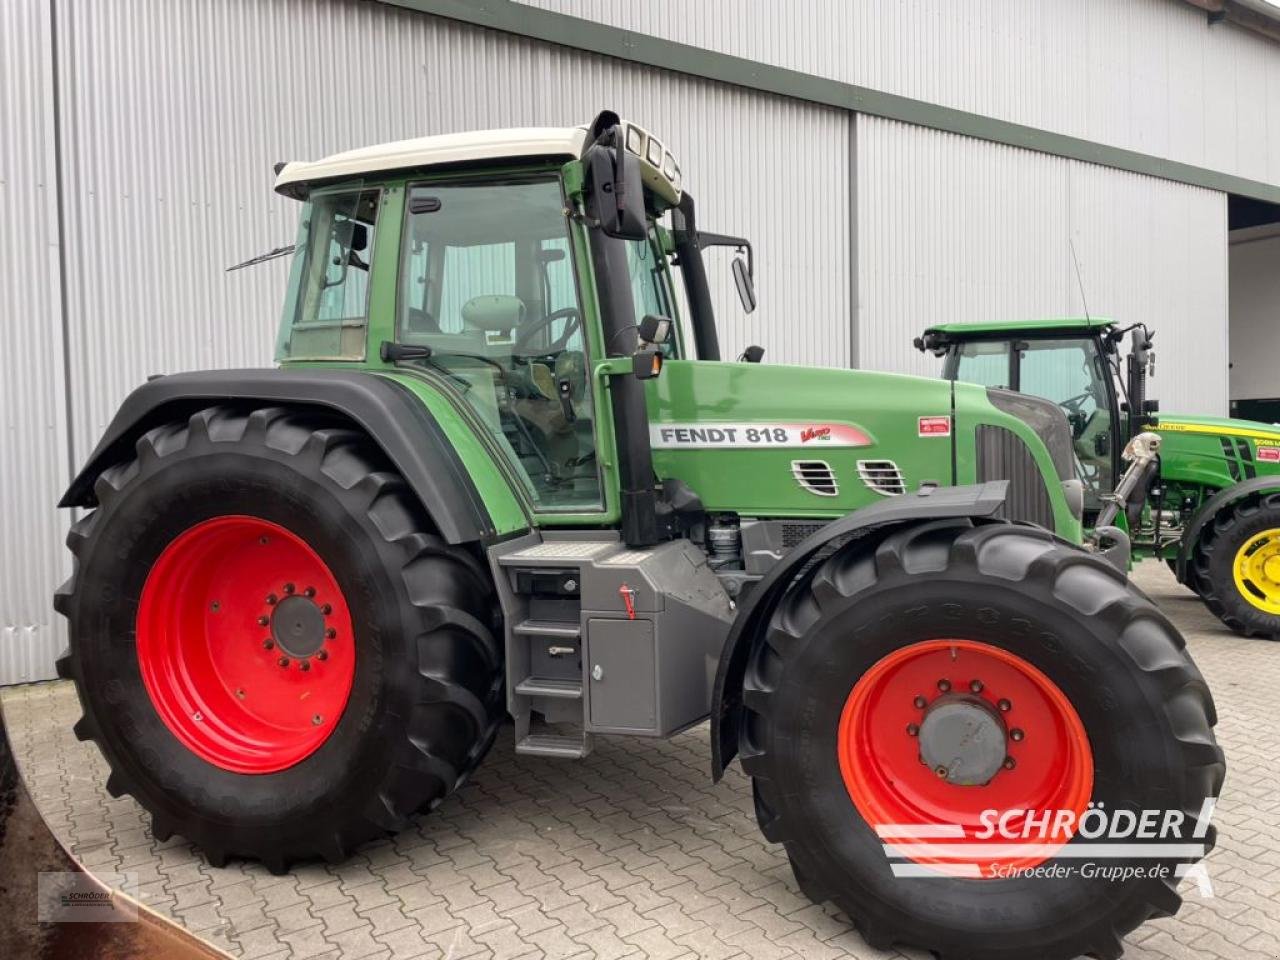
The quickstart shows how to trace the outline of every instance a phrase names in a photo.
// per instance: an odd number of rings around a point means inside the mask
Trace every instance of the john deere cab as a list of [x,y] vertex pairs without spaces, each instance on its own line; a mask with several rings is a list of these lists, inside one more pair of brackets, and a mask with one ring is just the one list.
[[[190,372],[152,379],[129,396],[61,503],[80,511],[69,538],[76,572],[55,598],[72,636],[59,671],[76,682],[84,712],[75,732],[97,743],[112,770],[106,786],[149,809],[156,837],[182,834],[217,867],[233,856],[261,858],[274,872],[314,856],[335,859],[449,800],[501,735],[521,754],[586,762],[600,737],[667,737],[707,721],[712,778],[738,758],[765,838],[784,844],[801,887],[816,900],[834,899],[876,947],[905,942],[955,958],[1116,956],[1126,930],[1178,907],[1175,870],[1213,845],[1205,807],[1224,776],[1210,695],[1174,627],[1127,579],[1123,532],[1104,550],[1084,545],[1069,423],[1055,404],[1002,389],[842,369],[814,369],[722,359],[703,257],[708,245],[748,243],[701,230],[672,149],[642,127],[604,112],[590,126],[433,136],[279,167],[275,189],[301,204],[275,369]],[[1019,872],[1039,864],[1074,864],[1098,837],[1074,828],[1091,808],[1172,811],[1149,871],[1102,882],[1065,869],[1043,878]],[[732,262],[746,309],[754,304],[752,267]],[[993,810],[1027,847],[981,831]],[[1049,838],[1023,825],[1047,823],[1038,811],[1061,811]],[[935,848],[937,836],[971,839],[959,849]]]
[[[1164,559],[1180,581],[1195,591],[1222,621],[1240,634],[1280,640],[1280,426],[1249,421],[1159,412],[1158,402],[1147,396],[1147,378],[1154,373],[1153,333],[1141,324],[1124,327],[1104,318],[1072,318],[985,324],[947,324],[928,328],[916,345],[943,358],[943,377],[1052,399],[1069,418],[1076,469],[1084,482],[1086,526],[1117,519],[1130,531],[1134,556]],[[1145,461],[1129,490],[1118,487],[1125,467],[1135,452]],[[1131,344],[1126,356],[1120,350],[1127,333]],[[1134,441],[1148,430],[1156,441]]]

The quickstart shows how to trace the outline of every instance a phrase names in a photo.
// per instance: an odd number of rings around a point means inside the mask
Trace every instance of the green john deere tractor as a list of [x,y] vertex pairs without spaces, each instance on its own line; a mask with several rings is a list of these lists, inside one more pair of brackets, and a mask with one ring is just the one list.
[[[780,366],[721,360],[703,256],[706,246],[746,242],[700,231],[673,154],[649,132],[604,112],[590,126],[429,137],[277,168],[276,191],[302,202],[275,368],[155,377],[130,394],[61,504],[81,511],[68,538],[76,569],[55,599],[72,637],[59,671],[76,682],[84,713],[75,733],[97,743],[110,767],[109,792],[133,795],[151,814],[155,836],[185,835],[217,866],[232,856],[257,857],[275,872],[314,856],[333,860],[443,802],[475,769],[510,715],[517,754],[582,759],[598,737],[668,737],[710,718],[711,777],[739,758],[766,838],[784,844],[802,890],[845,909],[871,944],[910,943],[955,958],[1118,956],[1125,931],[1179,907],[1175,876],[1214,843],[1207,813],[1224,777],[1212,701],[1175,628],[1127,579],[1124,534],[1084,547],[1069,425],[1055,404],[1007,391],[886,374]],[[1084,827],[1107,811],[1164,810],[1166,831],[1127,840],[1144,869],[1100,879],[1073,869],[1116,836]],[[755,305],[750,266],[732,261],[745,308]],[[689,311],[679,323],[677,281]]]
[[[1069,418],[1077,470],[1084,482],[1086,527],[1117,522],[1129,532],[1134,557],[1164,559],[1179,581],[1195,591],[1223,622],[1240,634],[1280,640],[1280,426],[1233,419],[1159,413],[1158,402],[1147,397],[1147,377],[1154,372],[1153,333],[1142,324],[1122,327],[1104,318],[1069,318],[984,324],[948,324],[931,327],[915,344],[944,358],[943,377],[1027,393],[1055,401]],[[1139,461],[1127,488],[1121,485],[1124,464]],[[1131,348],[1122,365],[1119,345],[1131,334]]]

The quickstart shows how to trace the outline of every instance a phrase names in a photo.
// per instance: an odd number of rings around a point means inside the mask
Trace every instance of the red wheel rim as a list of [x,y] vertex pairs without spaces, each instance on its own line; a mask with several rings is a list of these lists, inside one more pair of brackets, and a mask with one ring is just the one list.
[[[1053,681],[1027,661],[1001,648],[969,640],[939,639],[913,643],[880,659],[855,684],[842,711],[838,734],[838,761],[849,796],[864,820],[890,841],[903,856],[922,864],[976,863],[984,877],[1001,875],[995,868],[1025,869],[1043,862],[1071,838],[1088,803],[1093,784],[1093,757],[1084,727],[1071,703]],[[959,701],[1002,724],[1007,759],[986,784],[953,784],[923,759],[922,727],[939,705]],[[991,810],[1005,828],[983,838],[993,824]],[[1040,824],[1043,811],[1049,811],[1047,832]]]
[[140,598],[136,626],[136,648],[142,679],[155,709],[169,730],[193,753],[222,769],[248,774],[269,774],[295,765],[318,749],[334,730],[350,695],[355,667],[354,637],[348,605],[329,568],[306,542],[282,526],[250,516],[227,516],[205,521],[183,532],[165,548],[149,573]]

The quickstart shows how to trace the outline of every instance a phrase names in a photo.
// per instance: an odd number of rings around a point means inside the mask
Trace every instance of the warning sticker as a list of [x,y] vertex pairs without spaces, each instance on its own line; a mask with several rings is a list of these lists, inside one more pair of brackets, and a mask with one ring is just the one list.
[[918,437],[950,436],[951,432],[951,418],[947,416],[925,416],[918,418]]
[[1280,447],[1274,446],[1258,446],[1256,453],[1256,460],[1263,462],[1280,462]]
[[859,447],[871,445],[872,441],[866,432],[850,424],[820,423],[660,423],[650,425],[651,446],[656,449],[681,449],[726,448],[733,449],[778,448]]

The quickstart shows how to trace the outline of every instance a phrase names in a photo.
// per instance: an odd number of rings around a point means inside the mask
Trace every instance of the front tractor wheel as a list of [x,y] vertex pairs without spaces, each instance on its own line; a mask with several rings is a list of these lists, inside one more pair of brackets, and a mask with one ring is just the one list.
[[76,560],[74,575],[56,599],[69,621],[71,645],[58,670],[75,681],[84,713],[76,735],[95,740],[112,770],[106,786],[113,795],[131,794],[152,814],[156,837],[179,833],[201,846],[215,865],[234,855],[260,859],[274,872],[311,857],[342,860],[356,843],[407,825],[408,816],[437,804],[461,783],[488,749],[504,711],[501,660],[493,633],[491,583],[479,561],[441,540],[400,476],[363,433],[279,407],[244,412],[210,407],[181,422],[154,428],[138,441],[135,457],[106,470],[94,488],[100,505],[75,525],[68,540]]
[[[1012,524],[937,520],[846,545],[810,570],[780,602],[746,672],[739,752],[754,789],[758,819],[767,839],[784,843],[801,888],[815,900],[834,900],[876,948],[900,944],[933,951],[947,960],[1119,956],[1122,936],[1150,917],[1178,910],[1176,866],[1195,860],[1214,844],[1212,826],[1202,822],[1205,800],[1217,796],[1225,766],[1211,730],[1216,717],[1208,691],[1171,623],[1111,565],[1038,529]],[[1153,809],[1157,836],[1128,834],[1118,850],[1116,830]],[[1167,845],[1144,859],[1143,845],[1159,842]],[[1117,864],[1140,870],[1108,873]]]
[[1206,527],[1194,553],[1192,573],[1197,585],[1197,591],[1209,609],[1237,634],[1275,640],[1280,639],[1280,495],[1272,494],[1224,506]]

